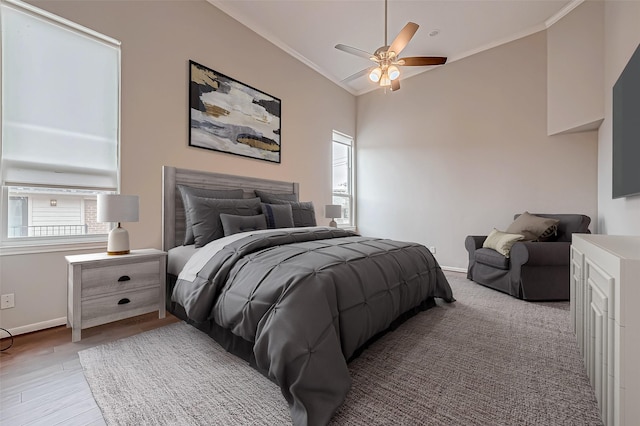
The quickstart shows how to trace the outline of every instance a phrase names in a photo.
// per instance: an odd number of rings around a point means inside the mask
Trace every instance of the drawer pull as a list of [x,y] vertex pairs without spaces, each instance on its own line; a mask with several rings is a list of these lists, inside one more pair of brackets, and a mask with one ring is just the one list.
[[122,276],[118,278],[118,282],[123,282],[131,280],[131,278],[129,276],[125,275],[123,276]]
[[118,301],[118,305],[122,305],[130,303],[130,299],[126,298],[124,298]]

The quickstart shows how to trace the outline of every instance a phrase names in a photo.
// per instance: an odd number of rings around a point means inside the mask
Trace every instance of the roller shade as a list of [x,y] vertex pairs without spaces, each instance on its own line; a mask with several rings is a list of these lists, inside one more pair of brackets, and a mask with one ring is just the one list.
[[113,43],[95,36],[93,32],[43,11],[43,16],[32,13],[33,7],[21,8],[19,1],[1,4],[2,26],[2,128],[1,175],[3,185],[47,185],[111,189],[118,189],[119,94],[120,78],[120,50],[118,42]]

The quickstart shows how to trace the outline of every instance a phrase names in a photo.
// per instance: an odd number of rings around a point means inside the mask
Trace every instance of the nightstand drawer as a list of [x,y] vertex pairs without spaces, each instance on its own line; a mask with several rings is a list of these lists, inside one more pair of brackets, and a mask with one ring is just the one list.
[[161,288],[157,286],[152,288],[123,292],[116,294],[98,297],[82,301],[82,312],[81,316],[82,324],[82,328],[90,327],[149,312],[158,310],[158,302]]
[[132,290],[138,288],[146,287],[159,284],[160,279],[160,264],[158,260],[144,262],[95,267],[83,268],[82,273],[82,282],[81,297],[83,298],[99,295]]

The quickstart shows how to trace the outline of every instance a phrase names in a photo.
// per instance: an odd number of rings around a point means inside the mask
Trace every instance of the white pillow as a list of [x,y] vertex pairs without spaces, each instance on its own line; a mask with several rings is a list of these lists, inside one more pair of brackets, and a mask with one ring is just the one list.
[[487,237],[483,244],[483,248],[490,248],[495,250],[506,257],[510,257],[510,252],[511,248],[516,241],[524,240],[524,236],[520,234],[512,234],[500,231],[494,228],[491,232]]

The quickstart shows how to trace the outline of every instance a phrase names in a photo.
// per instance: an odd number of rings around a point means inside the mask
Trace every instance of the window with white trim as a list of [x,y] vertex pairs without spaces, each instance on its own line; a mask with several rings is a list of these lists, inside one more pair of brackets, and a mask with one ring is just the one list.
[[108,232],[111,225],[96,222],[96,194],[113,193],[119,189],[120,42],[28,4],[17,0],[1,0],[2,49],[1,76],[2,92],[0,171],[2,186],[2,244],[50,242],[71,242],[91,240]]
[[333,130],[332,157],[332,186],[333,204],[342,205],[342,218],[335,218],[338,225],[344,227],[355,226],[354,209],[354,149],[354,138]]

